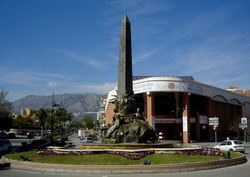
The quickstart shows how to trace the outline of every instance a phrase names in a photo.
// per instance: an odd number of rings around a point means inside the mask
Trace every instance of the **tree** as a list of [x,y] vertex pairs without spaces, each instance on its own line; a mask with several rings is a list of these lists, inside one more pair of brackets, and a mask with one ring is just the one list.
[[89,129],[93,129],[94,125],[94,119],[91,115],[88,115],[84,116],[84,118],[82,120],[84,127]]
[[71,121],[69,125],[71,129],[73,132],[77,132],[77,130],[83,128],[84,126],[83,127],[83,122],[81,122]]
[[239,126],[241,119],[242,118],[238,117],[237,118],[232,120],[229,125],[230,125],[228,128],[229,130],[237,133],[239,139],[240,137],[240,132],[241,130]]
[[33,126],[33,122],[30,117],[24,117],[18,116],[18,118],[17,116],[15,120],[14,118],[13,125],[14,126],[19,127],[20,130],[21,128],[22,127],[26,127],[24,128],[32,127]]
[[76,129],[82,128],[83,126],[83,122],[77,122],[74,121],[70,122],[70,127]]
[[66,126],[66,122],[70,121],[72,118],[73,116],[70,112],[69,114],[67,110],[63,108],[60,108],[56,110],[54,116],[53,115],[54,121],[53,119],[54,126],[61,135],[63,134],[63,130]]
[[44,131],[46,123],[47,121],[48,123],[48,115],[45,109],[41,108],[35,111],[35,115],[39,118],[39,124],[41,128],[41,136],[44,136]]
[[0,94],[0,130],[3,131],[9,131],[12,124],[12,118],[10,116],[12,108],[11,104],[10,102],[6,100],[6,97],[8,93],[9,92],[5,92],[2,88]]

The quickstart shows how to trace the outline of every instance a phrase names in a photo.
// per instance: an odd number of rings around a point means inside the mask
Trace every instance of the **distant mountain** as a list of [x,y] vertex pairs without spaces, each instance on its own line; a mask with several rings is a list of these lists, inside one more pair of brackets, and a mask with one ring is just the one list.
[[[96,94],[92,93],[78,94],[70,94],[66,93],[64,94],[59,94],[54,96],[54,100],[58,105],[59,103],[59,107],[64,108],[68,111],[72,113],[79,113],[81,114],[87,112],[97,112],[99,109],[100,99],[101,95]],[[16,101],[12,102],[13,112],[17,113],[15,114],[20,114],[20,110],[23,108],[37,109],[42,108],[51,108],[52,96],[42,96],[30,95]]]

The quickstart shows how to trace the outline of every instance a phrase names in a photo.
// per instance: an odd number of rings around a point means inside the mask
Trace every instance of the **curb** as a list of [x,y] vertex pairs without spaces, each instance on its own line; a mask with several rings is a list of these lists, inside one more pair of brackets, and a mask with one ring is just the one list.
[[221,168],[231,166],[245,163],[247,160],[245,156],[233,159],[226,159],[218,161],[207,162],[199,163],[191,163],[171,165],[142,165],[134,166],[130,165],[126,166],[113,165],[115,166],[95,165],[77,165],[55,164],[50,164],[30,162],[26,162],[22,161],[12,160],[2,157],[2,162],[7,163],[11,163],[11,168],[16,169],[28,170],[29,171],[57,173],[68,173],[72,174],[79,173],[102,174],[130,174],[139,173],[143,174],[148,173],[166,173],[195,171],[213,169],[217,168]]

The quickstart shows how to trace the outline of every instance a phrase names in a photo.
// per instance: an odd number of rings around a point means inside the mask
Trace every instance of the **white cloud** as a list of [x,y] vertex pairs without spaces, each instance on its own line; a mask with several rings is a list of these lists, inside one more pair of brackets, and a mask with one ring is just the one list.
[[99,69],[103,68],[107,68],[106,67],[104,64],[93,58],[85,58],[85,62],[89,64],[91,66],[95,68],[101,68]]
[[145,50],[143,51],[145,52],[139,52],[142,53],[138,56],[134,57],[133,61],[133,65],[134,64],[140,63],[146,61],[150,59],[153,59],[154,55],[158,53],[162,48],[158,48],[160,49],[151,50],[153,49]]
[[71,90],[71,94],[72,92],[77,93],[77,92],[84,93],[95,93],[104,94],[109,93],[107,92],[111,90],[118,84],[116,83],[110,83],[94,84],[84,84],[74,83],[72,83],[67,85],[71,85],[68,87],[64,89],[68,89]]
[[0,67],[0,81],[1,83],[12,84],[28,87],[26,86],[36,86],[43,82],[49,82],[52,80],[69,80],[69,79],[61,74],[55,73],[44,73],[40,72],[24,71],[14,71],[15,69],[7,67]]
[[205,36],[211,34],[213,30],[217,30],[220,29],[220,24],[224,22],[227,18],[229,18],[231,14],[230,11],[230,7],[223,7],[225,8],[214,9],[210,11],[206,12],[203,13],[196,16],[193,19],[183,18],[187,21],[182,21],[180,26],[176,28],[175,29],[174,31],[171,35],[176,38],[180,38],[193,36],[200,35]]
[[93,67],[98,69],[102,69],[106,68],[106,67],[105,63],[103,63],[94,58],[90,57],[87,57],[72,51],[63,49],[53,49],[54,51],[67,56],[68,59],[87,64]]
[[[248,49],[249,45],[243,42],[244,35],[240,39],[239,34],[235,34],[235,38],[233,34],[228,35],[226,34],[219,36],[214,36],[214,38],[207,39],[202,41],[198,44],[186,47],[179,48],[178,52],[176,52],[175,69],[177,69],[181,75],[191,75],[203,82],[218,86],[224,88],[230,85],[236,85],[240,86],[246,84],[246,76],[250,77],[246,70],[250,63],[249,59],[250,53]],[[234,45],[237,43],[239,45]]]
[[[109,10],[104,12],[104,13],[107,17],[105,18],[108,19],[108,24],[105,20],[105,25],[112,26],[112,29],[118,29],[115,31],[119,31],[116,24],[120,24],[121,20],[126,13],[131,21],[131,27],[133,35],[133,41],[138,41],[144,40],[145,43],[145,38],[152,36],[150,35],[158,34],[162,32],[167,20],[162,18],[156,18],[152,19],[152,17],[163,11],[167,10],[171,7],[170,6],[168,2],[164,0],[156,0],[158,1],[152,0],[130,0],[132,1],[124,0],[112,0],[114,1],[109,1],[110,6]],[[116,33],[112,34],[115,36],[119,36],[120,35]]]
[[54,88],[58,87],[59,84],[56,82],[49,82],[46,86],[46,87],[50,87]]

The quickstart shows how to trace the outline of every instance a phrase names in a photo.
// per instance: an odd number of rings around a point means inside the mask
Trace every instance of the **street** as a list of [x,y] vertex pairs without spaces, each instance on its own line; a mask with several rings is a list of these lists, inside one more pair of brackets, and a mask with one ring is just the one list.
[[[250,173],[250,162],[248,161],[247,163],[239,165],[228,167],[216,169],[199,171],[190,172],[172,173],[156,173],[155,172],[154,177],[209,177],[213,176],[228,177],[233,177],[237,176],[244,177],[248,177]],[[42,176],[50,177],[54,177],[59,175],[58,173],[36,172],[27,171],[14,169],[0,169],[0,176],[9,177],[44,177]],[[135,177],[150,177],[153,175],[151,174],[107,174],[103,173],[92,174],[84,173],[80,174],[60,173],[60,176],[84,177],[125,177],[133,175]],[[249,148],[250,143],[247,143],[247,147],[245,155],[249,160],[250,158],[250,146]],[[215,144],[208,142],[210,143],[195,143],[201,146],[212,146]],[[73,136],[69,138],[73,140],[76,144],[79,140],[76,135],[73,135]]]

